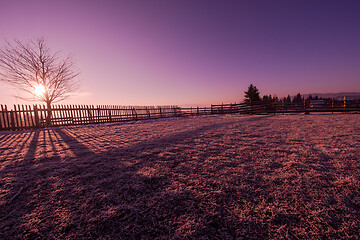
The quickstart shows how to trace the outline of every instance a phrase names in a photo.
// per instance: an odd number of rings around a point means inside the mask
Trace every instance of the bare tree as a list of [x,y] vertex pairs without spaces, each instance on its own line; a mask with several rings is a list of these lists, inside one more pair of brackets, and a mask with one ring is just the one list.
[[35,41],[24,43],[18,40],[14,40],[14,44],[8,42],[4,49],[0,50],[0,80],[9,84],[27,93],[28,96],[16,96],[22,100],[42,101],[46,103],[48,110],[48,120],[51,116],[51,104],[65,99],[74,94],[79,88],[79,83],[76,79],[79,74],[70,56],[60,60],[60,52],[52,53],[44,38],[40,38]]

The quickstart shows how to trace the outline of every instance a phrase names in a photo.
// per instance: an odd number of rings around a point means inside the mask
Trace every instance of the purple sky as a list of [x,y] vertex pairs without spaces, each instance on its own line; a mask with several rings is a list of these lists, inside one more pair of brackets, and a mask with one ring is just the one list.
[[[254,0],[244,1],[178,0],[78,1],[34,1],[0,0],[0,35],[1,47],[8,40],[16,39],[27,40],[43,36],[53,50],[62,50],[64,54],[71,53],[81,73],[82,93],[62,103],[83,104],[144,105],[203,105],[241,101],[245,91],[250,83],[256,84],[262,94],[276,94],[281,97],[288,94],[295,95],[296,93],[360,91],[360,1],[341,0],[283,1]],[[24,103],[12,97],[18,92],[1,83],[0,94],[0,104]]]

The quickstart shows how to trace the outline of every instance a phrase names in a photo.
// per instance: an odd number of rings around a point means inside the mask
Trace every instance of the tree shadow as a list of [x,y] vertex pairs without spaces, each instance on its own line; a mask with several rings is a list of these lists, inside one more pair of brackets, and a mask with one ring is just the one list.
[[[96,239],[223,239],[285,237],[296,240],[295,230],[308,227],[304,222],[305,217],[301,215],[317,208],[310,201],[322,191],[316,184],[326,188],[334,179],[322,180],[319,174],[312,181],[313,173],[302,159],[291,161],[279,157],[289,153],[278,151],[273,157],[267,150],[255,151],[263,146],[258,141],[254,141],[250,151],[242,152],[243,147],[248,138],[238,135],[236,143],[227,135],[240,126],[248,137],[255,134],[246,129],[246,123],[255,119],[246,119],[201,125],[190,130],[184,128],[167,135],[133,141],[130,145],[120,144],[112,144],[105,151],[101,151],[93,144],[88,144],[92,136],[96,136],[95,143],[112,140],[107,129],[89,127],[81,129],[57,128],[46,130],[46,141],[44,131],[32,136],[30,143],[31,148],[25,153],[25,163],[10,166],[0,173],[2,177],[12,173],[13,177],[5,189],[9,190],[0,206],[5,210],[1,215],[0,238],[7,239],[17,238]],[[330,158],[329,163],[322,176],[331,177],[332,168]],[[8,202],[18,191],[20,182],[24,182],[25,189],[9,203]],[[39,142],[46,144],[48,153],[43,155]],[[343,207],[336,198],[323,201],[327,203],[335,202],[338,206]],[[304,233],[301,237],[315,237],[320,235],[308,235]],[[315,227],[326,226],[313,222]],[[93,134],[97,131],[104,131],[99,134]],[[312,209],[303,209],[307,205]]]
[[[241,221],[231,214],[221,202],[216,203],[210,193],[204,201],[202,185],[207,183],[207,173],[202,176],[180,176],[180,170],[184,168],[196,168],[196,164],[184,151],[192,150],[196,138],[210,131],[215,131],[227,125],[222,123],[210,125],[152,140],[140,142],[131,146],[114,148],[107,152],[97,153],[85,146],[80,138],[75,138],[62,128],[47,130],[47,139],[39,139],[39,130],[34,133],[23,163],[17,167],[20,173],[15,176],[15,181],[24,184],[24,190],[13,200],[2,205],[5,213],[2,217],[0,237],[5,238],[66,238],[73,239],[106,238],[143,239],[166,238],[210,238],[232,238],[239,235],[239,229],[249,234],[256,222]],[[40,149],[38,144],[41,140],[52,148],[53,155],[36,154]],[[63,154],[65,144],[73,152],[72,158]],[[9,193],[5,200],[16,194],[16,188],[14,181],[9,188],[14,190]],[[258,227],[260,236],[265,233],[264,229]],[[172,154],[173,159],[164,153],[164,149]],[[12,167],[1,173],[10,172]],[[209,155],[217,154],[212,151]],[[210,189],[218,187],[214,185]],[[181,183],[182,187],[176,184]]]
[[[0,236],[13,236],[9,238],[12,238],[16,237],[20,220],[25,212],[29,211],[29,207],[28,203],[30,195],[29,191],[31,188],[28,178],[23,176],[28,176],[28,172],[32,170],[33,166],[32,160],[34,159],[36,149],[38,144],[39,134],[40,131],[33,131],[24,139],[22,144],[17,148],[19,148],[15,155],[10,155],[10,159],[7,159],[7,165],[3,166],[0,174],[2,191],[6,193],[2,196],[1,207],[2,211],[0,217],[1,221],[0,230]],[[7,142],[9,148],[16,148],[15,139],[21,139],[23,135],[22,133],[13,135],[13,141]],[[24,150],[25,152],[22,161],[15,161],[17,155],[21,155]],[[29,142],[30,141],[27,151],[25,149],[25,144]],[[7,240],[7,237],[2,238]]]
[[[193,182],[197,178],[178,177],[176,168],[187,161],[187,157],[179,153],[186,144],[192,144],[193,139],[206,132],[227,126],[225,124],[216,124],[175,134],[154,140],[141,142],[128,147],[113,149],[109,152],[102,153],[91,161],[92,165],[87,167],[88,173],[76,176],[77,183],[83,184],[85,189],[89,183],[97,193],[87,192],[92,202],[88,208],[92,210],[90,214],[86,232],[97,238],[105,236],[128,238],[139,238],[143,239],[184,237],[197,238],[212,235],[221,238],[232,238],[236,236],[236,232],[243,228],[244,222],[240,222],[224,208],[221,204],[211,203],[212,209],[205,208],[203,196],[199,195],[198,189],[194,192],[187,189],[193,187],[202,188]],[[87,156],[87,159],[92,159],[92,155],[97,155],[86,150],[80,150],[85,147],[78,140],[60,129],[55,132],[73,149],[77,149],[75,155],[80,156]],[[181,155],[172,159],[162,155],[164,149],[173,150],[173,154]],[[249,221],[245,224],[248,231],[256,225],[259,230],[258,224]],[[174,182],[181,181],[189,187],[179,189]],[[182,144],[182,148],[172,148],[178,144]],[[197,180],[201,182],[205,180],[204,176]],[[208,205],[214,199],[208,198]],[[98,200],[93,196],[103,196]],[[260,233],[264,234],[264,230]]]

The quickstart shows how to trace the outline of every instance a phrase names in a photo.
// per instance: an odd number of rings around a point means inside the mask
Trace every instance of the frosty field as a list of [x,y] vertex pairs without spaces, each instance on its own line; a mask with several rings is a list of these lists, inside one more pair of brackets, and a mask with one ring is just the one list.
[[75,128],[58,128],[10,133],[0,133],[0,239],[211,239],[330,239],[359,239],[360,231],[360,114],[320,114],[298,115],[237,116],[214,116],[181,118]]

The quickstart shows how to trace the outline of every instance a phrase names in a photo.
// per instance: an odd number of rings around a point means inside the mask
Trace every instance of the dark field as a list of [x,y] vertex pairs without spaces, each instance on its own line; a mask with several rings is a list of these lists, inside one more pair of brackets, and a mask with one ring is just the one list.
[[58,128],[12,133],[0,133],[0,239],[359,239],[360,231],[360,114],[312,115],[233,116],[197,117],[114,125],[103,125],[78,128]]

